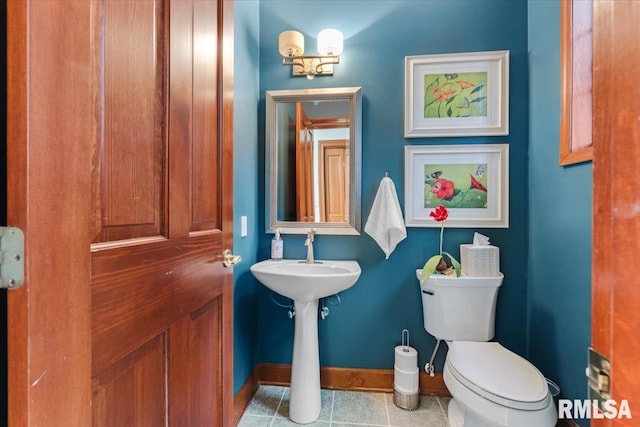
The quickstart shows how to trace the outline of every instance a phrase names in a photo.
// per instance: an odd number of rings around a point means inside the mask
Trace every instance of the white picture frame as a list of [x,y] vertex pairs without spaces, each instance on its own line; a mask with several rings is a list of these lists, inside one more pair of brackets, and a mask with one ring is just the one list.
[[404,138],[509,135],[509,50],[496,51],[465,53],[410,56],[405,57],[405,101]]
[[462,145],[405,146],[405,172],[404,205],[405,223],[407,227],[440,227],[440,223],[430,217],[430,212],[441,204],[448,208],[449,215],[446,221],[446,227],[466,228],[509,228],[509,144],[474,144]]

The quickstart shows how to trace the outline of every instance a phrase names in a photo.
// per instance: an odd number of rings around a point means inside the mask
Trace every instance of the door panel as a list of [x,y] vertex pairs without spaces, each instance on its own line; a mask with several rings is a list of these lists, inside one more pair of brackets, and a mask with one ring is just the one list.
[[101,4],[93,16],[97,28],[102,20],[104,29],[95,41],[101,44],[95,47],[96,52],[103,52],[98,59],[101,72],[98,83],[97,114],[99,118],[94,160],[94,185],[99,197],[94,198],[98,233],[94,242],[102,242],[160,235],[163,231],[162,217],[165,197],[163,186],[163,156],[165,145],[163,120],[164,114],[164,32],[164,7],[161,1],[109,1]]
[[[164,424],[166,386],[163,374],[164,366],[165,341],[164,336],[160,335],[118,362],[94,377],[93,386],[93,426],[160,426]],[[136,392],[145,389],[144,393]]]
[[223,325],[221,321],[221,309],[223,302],[220,297],[184,318],[170,329],[169,334],[170,363],[169,370],[169,383],[172,393],[184,396],[189,396],[189,399],[171,399],[169,411],[172,425],[199,426],[209,425],[211,419],[215,419],[216,415],[222,412],[220,389],[212,386],[221,382],[222,373],[220,369],[221,362],[219,348],[221,344],[220,336]]
[[193,28],[194,34],[193,87],[198,89],[193,92],[193,146],[192,155],[193,169],[191,189],[192,196],[191,231],[212,230],[220,227],[218,210],[220,194],[211,189],[218,189],[219,164],[215,161],[219,156],[219,146],[209,142],[216,140],[219,130],[216,118],[218,114],[218,107],[216,103],[211,101],[218,98],[217,82],[218,72],[217,67],[212,66],[217,55],[217,48],[214,37],[211,33],[211,23],[217,22],[218,18],[215,3],[195,1],[194,6]]

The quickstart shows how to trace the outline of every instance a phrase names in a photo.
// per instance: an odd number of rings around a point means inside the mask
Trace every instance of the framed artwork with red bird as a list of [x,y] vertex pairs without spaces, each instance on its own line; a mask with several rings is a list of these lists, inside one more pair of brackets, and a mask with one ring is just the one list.
[[449,227],[487,227],[504,228],[508,227],[508,144],[480,145],[405,146],[405,221],[407,226],[434,227],[428,213],[437,206],[444,206],[451,213],[448,221]]

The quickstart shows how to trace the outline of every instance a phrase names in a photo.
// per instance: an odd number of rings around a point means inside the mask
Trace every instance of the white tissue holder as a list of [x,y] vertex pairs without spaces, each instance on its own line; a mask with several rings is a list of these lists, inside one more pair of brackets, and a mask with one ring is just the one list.
[[499,248],[492,245],[460,244],[461,268],[462,274],[473,277],[496,277],[500,275],[499,254]]
[[395,405],[403,409],[412,410],[417,409],[419,405],[419,370],[417,365],[418,355],[416,350],[409,346],[409,331],[405,328],[402,332],[402,346],[395,346],[394,381],[394,390],[393,401]]

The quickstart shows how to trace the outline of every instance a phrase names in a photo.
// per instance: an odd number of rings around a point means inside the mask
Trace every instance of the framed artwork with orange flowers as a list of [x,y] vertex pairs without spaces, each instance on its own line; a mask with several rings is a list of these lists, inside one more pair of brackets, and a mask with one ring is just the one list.
[[409,227],[440,227],[429,215],[432,210],[441,205],[445,206],[449,212],[447,227],[470,228],[508,228],[509,224],[508,216],[509,148],[508,144],[475,144],[471,145],[457,145],[405,146],[405,173],[404,206],[405,224]]
[[499,51],[413,56],[405,56],[405,115],[404,134],[405,138],[430,137],[498,135],[508,135],[509,111],[509,50]]

